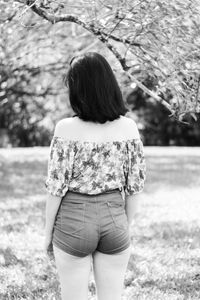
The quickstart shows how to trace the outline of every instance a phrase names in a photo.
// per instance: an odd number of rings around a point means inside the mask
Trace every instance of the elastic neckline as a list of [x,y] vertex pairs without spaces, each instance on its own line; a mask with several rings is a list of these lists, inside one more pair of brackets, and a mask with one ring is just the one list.
[[106,144],[123,143],[127,143],[133,141],[141,141],[141,139],[139,138],[131,138],[124,140],[118,141],[120,140],[111,141],[107,141],[103,142],[99,141],[86,141],[74,140],[65,138],[58,136],[53,136],[53,139],[61,140],[65,142],[71,143],[88,144]]

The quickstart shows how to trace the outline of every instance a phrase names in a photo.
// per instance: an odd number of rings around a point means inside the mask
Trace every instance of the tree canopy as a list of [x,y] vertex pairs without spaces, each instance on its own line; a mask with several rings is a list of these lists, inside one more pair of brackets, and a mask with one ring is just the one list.
[[[62,78],[68,68],[70,59],[75,55],[90,51],[96,51],[106,56],[111,65],[120,84],[124,96],[124,100],[133,112],[132,116],[137,119],[139,127],[144,128],[152,127],[151,135],[155,135],[153,141],[158,141],[158,132],[153,130],[159,127],[154,125],[156,120],[161,130],[161,123],[164,118],[168,119],[165,124],[176,126],[182,123],[172,120],[188,121],[198,137],[198,128],[194,129],[194,123],[199,123],[199,67],[198,62],[200,45],[199,24],[199,2],[175,0],[168,3],[156,0],[148,1],[91,1],[77,0],[75,4],[73,1],[48,1],[0,0],[1,9],[0,16],[0,136],[5,133],[10,137],[12,145],[19,146],[48,145],[50,135],[57,120],[71,115],[72,112]],[[140,100],[139,106],[134,103],[135,97]],[[181,137],[182,132],[179,128],[178,133]],[[138,120],[136,113],[141,114]],[[152,140],[149,136],[147,143]],[[169,114],[174,117],[168,118]]]
[[[200,4],[198,0],[173,0],[169,2],[162,0],[111,0],[107,1],[95,0],[97,1],[89,0],[70,1],[65,2],[46,0],[27,0],[23,13],[24,15],[30,9],[42,18],[53,24],[61,22],[70,22],[75,23],[91,33],[103,43],[114,55],[120,63],[122,68],[133,82],[148,94],[161,103],[170,111],[172,115],[182,120],[187,113],[191,114],[195,119],[195,113],[200,113],[200,73],[199,60],[200,38]],[[149,77],[153,79],[154,85],[152,90],[148,89],[142,82]]]

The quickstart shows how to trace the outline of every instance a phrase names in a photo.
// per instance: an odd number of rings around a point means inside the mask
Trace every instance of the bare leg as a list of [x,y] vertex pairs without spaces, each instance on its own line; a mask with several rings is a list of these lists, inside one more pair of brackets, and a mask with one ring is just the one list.
[[97,251],[93,254],[93,258],[94,274],[96,285],[97,290],[98,300],[121,300],[124,284],[124,278],[130,256],[131,245],[129,248],[119,253],[113,254],[105,254]]
[[61,250],[53,245],[55,259],[61,286],[61,292],[62,300],[88,300],[88,286],[89,278],[91,267],[91,255],[87,255],[86,257],[78,257],[67,253]]

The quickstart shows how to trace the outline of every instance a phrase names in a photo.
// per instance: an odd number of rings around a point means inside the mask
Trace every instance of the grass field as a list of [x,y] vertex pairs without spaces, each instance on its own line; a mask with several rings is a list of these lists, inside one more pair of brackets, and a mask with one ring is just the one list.
[[[125,278],[124,299],[151,300],[195,300],[200,299],[200,148],[167,148],[145,147],[147,166],[147,179],[144,191],[141,195],[141,201],[140,210],[137,221],[132,227],[132,251]],[[59,300],[59,286],[54,262],[49,262],[43,252],[45,200],[46,194],[44,183],[47,167],[48,148],[32,148],[0,149],[0,223],[1,227],[0,236],[0,300],[26,299],[30,300],[34,299]],[[91,273],[91,279],[89,285],[88,299],[95,300],[95,284]]]

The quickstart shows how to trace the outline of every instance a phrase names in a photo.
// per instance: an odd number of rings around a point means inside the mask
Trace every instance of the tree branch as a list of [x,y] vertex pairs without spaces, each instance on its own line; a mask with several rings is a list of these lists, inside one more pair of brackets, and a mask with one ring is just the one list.
[[121,38],[106,32],[103,29],[97,28],[96,29],[93,23],[86,23],[77,17],[72,15],[67,14],[61,15],[51,14],[41,7],[37,6],[36,3],[37,0],[26,0],[26,3],[28,6],[30,8],[37,14],[41,17],[50,22],[53,24],[61,22],[72,22],[77,24],[81,26],[85,29],[94,34],[97,35],[101,32],[102,36],[103,34],[106,39],[106,37],[114,40],[118,42],[129,44],[133,46],[139,47],[143,46],[142,44],[133,42],[132,40],[125,38]]
[[195,107],[196,109],[198,104],[199,98],[198,100],[199,96],[200,82],[200,76],[199,74],[198,79],[197,88],[195,100]]
[[131,80],[137,84],[140,89],[141,89],[147,94],[163,105],[171,112],[171,116],[176,116],[176,112],[171,107],[169,103],[149,89],[143,84],[134,77],[131,73],[131,68],[126,65],[126,59],[122,57],[115,47],[108,42],[109,38],[119,42],[126,43],[140,47],[141,45],[137,43],[131,43],[131,41],[127,39],[121,39],[113,35],[107,34],[104,30],[100,28],[96,28],[93,23],[89,24],[72,15],[64,14],[66,15],[54,15],[48,12],[44,9],[36,5],[36,0],[27,0],[26,2],[29,7],[38,15],[53,24],[60,22],[72,22],[77,24],[81,26],[88,31],[95,35],[100,41],[104,43],[107,47],[115,56],[120,63],[122,68]]

